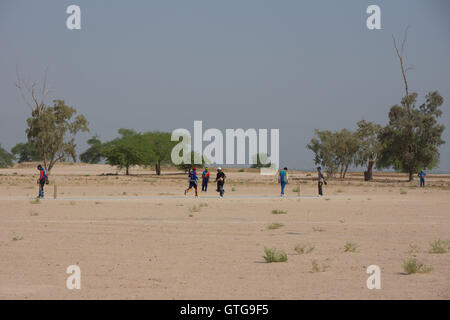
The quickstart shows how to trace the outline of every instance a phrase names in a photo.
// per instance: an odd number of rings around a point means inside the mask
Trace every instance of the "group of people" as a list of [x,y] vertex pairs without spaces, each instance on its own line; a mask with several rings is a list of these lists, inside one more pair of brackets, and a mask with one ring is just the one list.
[[[199,193],[198,188],[198,182],[199,178],[197,175],[197,168],[194,166],[188,175],[189,179],[189,187],[184,192],[185,195],[192,190],[196,191],[195,192],[195,196],[198,197]],[[217,184],[217,188],[216,190],[219,194],[220,198],[223,198],[225,192],[224,187],[226,176],[222,169],[222,168],[218,167],[215,181]],[[207,192],[210,177],[210,173],[207,167],[205,167],[202,173],[202,192]]]
[[[189,187],[185,189],[184,194],[187,195],[191,190],[195,190],[195,196],[198,197],[199,195],[198,186],[198,182],[199,178],[197,174],[197,168],[194,166],[190,171],[188,175],[189,179]],[[225,191],[224,186],[226,176],[221,167],[217,168],[217,173],[215,181],[217,184],[217,188],[216,190],[219,194],[222,199]],[[281,187],[281,197],[285,197],[285,188],[289,181],[288,174],[288,168],[284,166],[284,169],[279,171],[278,177],[278,181]],[[319,196],[323,196],[323,190],[322,186],[327,184],[326,180],[324,176],[321,171],[321,167],[317,167],[318,175],[318,190]],[[206,192],[207,190],[210,177],[210,173],[206,166],[202,174],[202,192]]]
[[[197,169],[195,165],[189,173],[189,187],[184,192],[185,195],[192,190],[196,191],[194,196],[198,197],[199,193],[198,186],[198,182],[199,178],[197,174]],[[40,176],[38,180],[39,190],[39,194],[38,198],[44,198],[44,186],[49,183],[47,171],[40,164],[36,167],[40,171]],[[219,193],[220,198],[223,198],[225,191],[224,187],[226,176],[221,167],[218,167],[215,181],[217,185],[216,191]],[[281,197],[285,197],[285,188],[288,183],[288,167],[283,167],[285,168],[278,173],[278,181],[281,187]],[[327,185],[327,182],[321,170],[321,167],[317,167],[318,177],[318,192],[319,196],[323,196],[323,184]],[[207,192],[210,176],[207,166],[202,173],[202,192]],[[418,174],[420,181],[420,187],[425,187],[425,173],[422,169]]]

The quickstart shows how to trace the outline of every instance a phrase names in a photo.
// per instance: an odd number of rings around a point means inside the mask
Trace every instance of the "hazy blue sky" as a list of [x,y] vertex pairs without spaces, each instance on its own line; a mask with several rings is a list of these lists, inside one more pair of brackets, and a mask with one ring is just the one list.
[[[133,128],[139,131],[158,130],[170,131],[180,127],[192,130],[194,120],[203,120],[204,128],[280,128],[280,165],[298,168],[313,168],[312,153],[304,147],[312,137],[315,128],[336,130],[345,127],[354,130],[357,120],[364,119],[386,124],[389,107],[399,102],[403,94],[402,79],[391,36],[402,37],[406,27],[410,26],[407,48],[407,62],[416,68],[408,73],[410,88],[420,94],[420,102],[428,91],[439,90],[445,100],[441,122],[448,126],[443,139],[449,142],[441,147],[440,170],[450,170],[450,0],[416,1],[411,0],[377,1],[224,0],[80,1],[44,0],[36,1],[0,0],[0,143],[9,150],[15,143],[25,141],[25,121],[30,112],[14,85],[16,64],[24,78],[40,80],[46,67],[52,92],[49,100],[60,97],[89,119],[91,132],[78,137],[79,151],[84,149],[87,138],[97,132],[103,141],[115,137],[119,128]],[[371,4],[380,5],[382,12],[382,30],[369,31],[366,27],[366,7]],[[80,5],[82,13],[82,29],[70,31],[66,27],[66,7],[71,4]]]

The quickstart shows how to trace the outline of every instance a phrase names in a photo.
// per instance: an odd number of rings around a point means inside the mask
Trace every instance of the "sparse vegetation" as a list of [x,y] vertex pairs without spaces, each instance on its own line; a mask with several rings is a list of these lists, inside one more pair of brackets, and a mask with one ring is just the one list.
[[276,209],[274,209],[273,211],[272,209],[272,214],[287,214],[288,211]]
[[200,203],[199,205],[200,209],[202,207],[208,207],[208,204],[203,202],[204,203]]
[[284,224],[276,222],[273,223],[267,226],[267,229],[272,230],[280,228],[284,226]]
[[189,212],[193,213],[200,212],[201,209],[200,206],[194,205],[193,207],[189,208]]
[[354,253],[357,252],[358,245],[355,243],[350,242],[346,242],[346,244],[344,246],[344,252],[350,252]]
[[40,214],[37,212],[30,212],[30,216],[37,216]]
[[312,252],[315,248],[313,245],[309,244],[299,244],[295,246],[295,251],[299,254],[308,254]]
[[298,186],[294,188],[293,187],[292,192],[296,192],[296,193],[300,192],[300,187]]
[[405,273],[409,275],[409,274],[420,273],[427,273],[431,271],[433,267],[427,266],[422,262],[414,258],[411,258],[403,262],[403,268]]
[[439,239],[430,243],[430,245],[431,247],[429,252],[432,253],[438,254],[447,253],[450,249],[450,241],[443,241]]
[[265,247],[264,252],[266,253],[265,254],[264,258],[267,263],[278,262],[286,262],[288,259],[287,254],[282,250],[272,249]]
[[324,272],[330,267],[327,265],[323,264],[320,266],[318,262],[315,260],[313,260],[312,263],[312,270],[310,270],[314,273],[320,272]]
[[413,244],[409,244],[409,248],[408,253],[410,254],[419,253],[420,251],[419,247],[417,246],[419,245]]
[[326,230],[324,228],[318,227],[312,227],[312,230],[315,232],[323,232]]
[[40,204],[41,203],[39,198],[37,198],[31,201],[29,202],[32,204]]
[[12,241],[16,241],[23,240],[23,237],[19,236],[16,236],[12,238]]
[[402,195],[406,195],[407,193],[407,191],[402,189],[400,191],[401,196]]

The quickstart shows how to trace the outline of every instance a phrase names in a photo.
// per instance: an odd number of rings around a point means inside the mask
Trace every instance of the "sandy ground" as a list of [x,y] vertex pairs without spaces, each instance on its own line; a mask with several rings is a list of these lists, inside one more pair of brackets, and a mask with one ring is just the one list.
[[[364,183],[360,173],[352,173],[344,180],[333,180],[324,189],[325,197],[316,199],[315,173],[291,173],[287,199],[278,198],[279,188],[274,177],[261,176],[256,172],[229,171],[225,199],[219,200],[212,184],[208,192],[198,199],[180,197],[186,185],[186,177],[170,169],[158,178],[151,170],[133,169],[134,176],[113,175],[117,169],[104,165],[60,165],[53,169],[46,192],[47,200],[36,203],[30,201],[37,193],[35,164],[0,170],[0,299],[450,299],[450,253],[430,254],[430,242],[439,239],[450,240],[450,176],[438,175],[430,176],[425,189],[416,188],[416,183],[407,183],[403,174],[376,174],[374,182]],[[406,275],[402,267],[403,261],[414,257],[433,268],[429,273]],[[81,290],[66,289],[66,268],[70,265],[79,265],[81,269]],[[369,290],[366,285],[368,265],[378,265],[381,269],[381,290]],[[287,253],[289,261],[282,263],[266,263],[263,258],[265,247],[281,249]],[[296,244],[313,244],[314,250],[307,254],[298,254],[294,249]],[[357,252],[344,252],[345,242],[358,244]],[[325,266],[325,272],[311,272],[314,259],[320,267]],[[281,228],[270,230],[266,227],[274,222],[283,223]],[[54,184],[57,184],[58,200],[53,199]],[[273,214],[271,210],[285,210],[287,214]]]

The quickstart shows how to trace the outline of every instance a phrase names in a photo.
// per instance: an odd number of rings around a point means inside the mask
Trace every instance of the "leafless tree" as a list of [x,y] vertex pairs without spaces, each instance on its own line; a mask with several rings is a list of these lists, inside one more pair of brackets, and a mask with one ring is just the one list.
[[41,90],[39,98],[38,95],[37,82],[35,81],[30,84],[30,82],[22,80],[19,74],[18,68],[16,65],[16,74],[17,80],[15,84],[21,94],[22,98],[29,107],[33,115],[35,114],[37,118],[40,118],[40,114],[43,110],[45,106],[45,101],[47,94],[48,96],[49,91],[47,87],[47,70],[45,71]]

